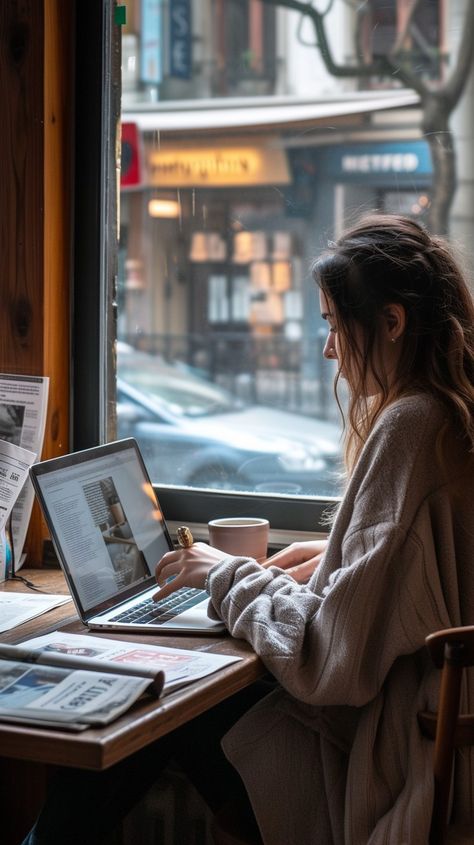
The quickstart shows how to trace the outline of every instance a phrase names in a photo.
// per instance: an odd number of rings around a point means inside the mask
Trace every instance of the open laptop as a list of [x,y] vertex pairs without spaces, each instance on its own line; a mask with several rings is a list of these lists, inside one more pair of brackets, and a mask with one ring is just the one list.
[[155,565],[165,553],[174,547],[136,441],[129,438],[37,463],[30,468],[30,475],[54,544],[58,558],[81,620],[92,630],[160,633],[221,633],[225,626],[207,617],[208,595],[204,590],[181,588],[164,600],[155,603],[151,597],[159,590],[154,575]]

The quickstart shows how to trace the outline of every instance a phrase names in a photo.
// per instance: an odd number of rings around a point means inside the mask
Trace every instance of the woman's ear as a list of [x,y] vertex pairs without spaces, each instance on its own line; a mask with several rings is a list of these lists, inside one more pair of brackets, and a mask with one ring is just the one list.
[[403,335],[406,324],[406,314],[404,306],[398,303],[392,303],[384,306],[382,311],[383,323],[383,330],[387,340],[394,343]]

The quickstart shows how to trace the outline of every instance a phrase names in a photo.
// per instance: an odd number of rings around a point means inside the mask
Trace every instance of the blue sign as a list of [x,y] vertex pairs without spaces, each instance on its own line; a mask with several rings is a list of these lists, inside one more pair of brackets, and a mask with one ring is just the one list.
[[190,79],[192,74],[192,24],[190,0],[171,0],[170,7],[170,76],[185,79]]
[[421,140],[417,141],[377,143],[365,143],[350,145],[340,145],[320,150],[318,154],[318,166],[327,176],[343,181],[365,181],[373,183],[380,183],[387,177],[413,177],[428,176],[432,174],[432,164],[428,142]]
[[141,7],[141,42],[140,65],[140,78],[143,83],[154,85],[159,84],[162,80],[162,0],[142,0]]

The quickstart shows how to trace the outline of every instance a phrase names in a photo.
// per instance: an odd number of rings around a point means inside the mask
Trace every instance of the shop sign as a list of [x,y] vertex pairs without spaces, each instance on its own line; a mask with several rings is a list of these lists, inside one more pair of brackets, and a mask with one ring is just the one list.
[[182,149],[150,150],[148,158],[148,165],[151,185],[161,187],[221,187],[284,184],[290,184],[291,179],[285,150],[263,147],[199,147]]
[[408,173],[417,172],[419,165],[419,160],[417,154],[412,152],[400,153],[389,152],[385,153],[350,155],[344,155],[342,158],[342,171],[348,173],[353,173],[357,172],[362,173],[376,172],[393,173]]
[[127,188],[138,187],[141,183],[140,141],[140,135],[136,123],[121,123],[121,165],[120,172],[121,188]]
[[397,176],[428,175],[432,173],[431,159],[428,144],[424,141],[374,144],[359,144],[348,147],[344,145],[328,150],[322,151],[319,157],[319,165],[322,170],[333,177],[350,179],[363,177],[379,181],[381,176],[399,175]]
[[163,19],[162,0],[141,0],[141,25],[140,80],[146,84],[156,85],[162,81],[162,31]]
[[192,31],[192,22],[191,15],[190,0],[171,0],[170,13],[170,76],[185,79],[191,79],[192,61],[191,39]]

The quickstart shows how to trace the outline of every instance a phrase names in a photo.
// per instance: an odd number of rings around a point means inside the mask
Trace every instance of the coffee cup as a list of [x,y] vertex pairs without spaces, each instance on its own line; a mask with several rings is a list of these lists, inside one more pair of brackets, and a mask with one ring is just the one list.
[[228,554],[238,556],[251,557],[260,562],[266,559],[269,533],[269,521],[263,518],[247,517],[230,517],[211,520],[208,524],[209,538],[210,545]]

